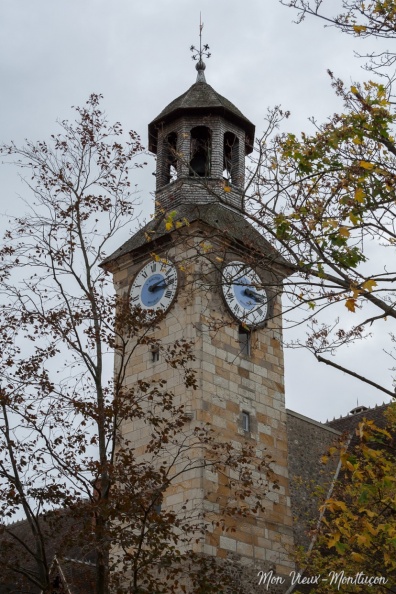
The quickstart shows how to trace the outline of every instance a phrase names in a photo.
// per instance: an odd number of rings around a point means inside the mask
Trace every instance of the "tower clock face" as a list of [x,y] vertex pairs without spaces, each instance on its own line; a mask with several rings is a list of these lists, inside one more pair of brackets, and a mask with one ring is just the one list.
[[268,300],[266,291],[262,288],[262,281],[255,271],[244,263],[239,261],[234,261],[226,265],[223,270],[222,289],[223,295],[228,307],[235,318],[241,322],[249,326],[258,326],[264,323],[267,315],[268,307]]
[[130,292],[130,300],[131,306],[138,306],[144,309],[158,310],[161,309],[165,311],[169,308],[176,294],[178,281],[177,270],[174,264],[169,262],[165,263],[153,260],[148,263],[139,271],[132,284]]

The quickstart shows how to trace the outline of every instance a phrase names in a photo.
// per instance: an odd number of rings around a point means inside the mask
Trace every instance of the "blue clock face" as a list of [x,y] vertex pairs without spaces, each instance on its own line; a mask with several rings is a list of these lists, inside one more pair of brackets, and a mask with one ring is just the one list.
[[267,316],[268,302],[266,291],[262,287],[262,282],[257,273],[243,262],[234,261],[223,268],[223,276],[222,287],[223,295],[228,307],[235,318],[249,326],[257,326],[263,324]]
[[178,278],[177,277],[177,269],[173,264],[160,261],[150,261],[138,273],[131,287],[130,296],[131,306],[138,306],[146,310],[168,309],[172,302],[176,294]]

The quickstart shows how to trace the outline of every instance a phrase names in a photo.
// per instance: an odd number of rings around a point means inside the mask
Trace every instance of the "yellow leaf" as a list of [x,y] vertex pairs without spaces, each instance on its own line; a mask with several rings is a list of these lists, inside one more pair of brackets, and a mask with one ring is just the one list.
[[213,247],[211,243],[207,242],[205,242],[201,244],[201,247],[204,253],[208,253],[212,248]]
[[346,238],[349,237],[350,234],[348,228],[346,227],[340,227],[339,232],[339,233],[341,236]]
[[354,561],[361,562],[365,561],[363,555],[360,554],[352,551],[351,556]]
[[376,167],[375,169],[375,173],[385,176],[389,175],[388,174],[388,172],[382,168],[380,167]]
[[357,536],[357,541],[359,545],[367,545],[370,541],[370,540],[367,535],[359,534]]
[[351,86],[351,92],[356,95],[358,92],[357,88],[355,87],[357,86]]
[[333,537],[328,540],[328,548],[334,547],[341,537],[341,534],[338,532],[334,534]]
[[374,536],[376,536],[378,532],[378,529],[373,526],[370,522],[365,522],[365,525],[369,533],[373,535]]
[[354,24],[353,29],[359,36],[362,32],[365,32],[367,28],[366,26],[362,25],[355,25]]
[[165,227],[166,231],[170,231],[174,226],[174,220],[177,214],[177,211],[174,210],[174,211],[169,212],[165,220]]
[[372,518],[376,516],[377,514],[370,510],[366,508],[360,508],[359,511],[359,513],[365,513],[368,517]]
[[228,192],[232,191],[231,190],[230,186],[225,185],[224,187],[224,191],[228,193]]
[[364,202],[365,194],[363,189],[362,188],[358,188],[355,192],[355,200],[359,202],[359,203],[363,203]]
[[349,214],[349,219],[350,219],[353,225],[357,225],[359,221],[359,218],[355,215],[352,213]]
[[363,144],[363,140],[357,136],[353,139],[353,141],[352,142],[357,145],[359,145]]
[[373,288],[378,285],[377,284],[373,279],[369,279],[363,283],[362,288],[367,291],[372,292]]
[[372,170],[374,168],[374,164],[371,163],[366,161],[360,161],[359,163],[360,167],[361,167],[367,170]]
[[361,292],[361,290],[356,287],[353,287],[352,285],[351,290],[353,299],[357,299],[359,295]]
[[355,312],[356,300],[357,299],[351,298],[350,298],[346,300],[345,305],[350,312]]

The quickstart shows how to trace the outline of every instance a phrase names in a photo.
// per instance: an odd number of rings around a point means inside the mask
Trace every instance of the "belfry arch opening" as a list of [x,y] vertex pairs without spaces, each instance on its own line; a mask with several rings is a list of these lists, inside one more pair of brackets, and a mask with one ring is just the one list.
[[164,155],[163,184],[167,184],[171,182],[176,180],[178,175],[177,168],[177,146],[178,136],[176,132],[172,132],[166,136],[164,143]]
[[189,172],[190,176],[209,177],[211,170],[212,134],[210,128],[203,126],[198,126],[191,129],[190,154],[190,163]]
[[239,174],[239,140],[237,136],[231,132],[227,132],[224,134],[223,153],[223,177],[234,185],[240,185]]

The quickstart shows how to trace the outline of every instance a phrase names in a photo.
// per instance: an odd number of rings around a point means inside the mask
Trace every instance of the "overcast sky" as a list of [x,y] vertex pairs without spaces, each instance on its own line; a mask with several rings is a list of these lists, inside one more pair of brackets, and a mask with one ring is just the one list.
[[[103,106],[111,121],[120,120],[126,129],[135,129],[147,145],[147,124],[172,100],[189,88],[196,76],[189,48],[191,44],[198,45],[199,11],[204,22],[203,41],[209,44],[213,56],[207,62],[206,79],[216,90],[234,103],[256,126],[257,135],[264,127],[264,117],[268,107],[280,104],[293,113],[287,127],[295,132],[310,129],[308,118],[313,115],[319,122],[342,107],[332,91],[327,73],[328,68],[348,83],[365,76],[353,54],[354,50],[363,50],[362,42],[347,37],[314,19],[297,26],[292,22],[297,15],[274,0],[112,0],[0,0],[0,142],[47,139],[56,129],[56,119],[72,118],[71,105],[82,105],[92,91],[104,95]],[[339,373],[316,363],[308,353],[288,351],[286,355],[286,405],[294,410],[319,420],[345,414],[358,403],[372,406],[385,400],[381,394]],[[357,363],[371,378],[387,376],[390,364],[382,354],[381,336],[370,345],[366,343],[346,351],[343,363]],[[0,212],[16,213],[18,192],[30,199],[19,183],[16,171],[9,167],[0,167]],[[142,199],[142,219],[148,216],[153,207],[154,161],[149,159],[149,165],[137,179]],[[5,228],[7,216],[3,216],[2,224]]]

